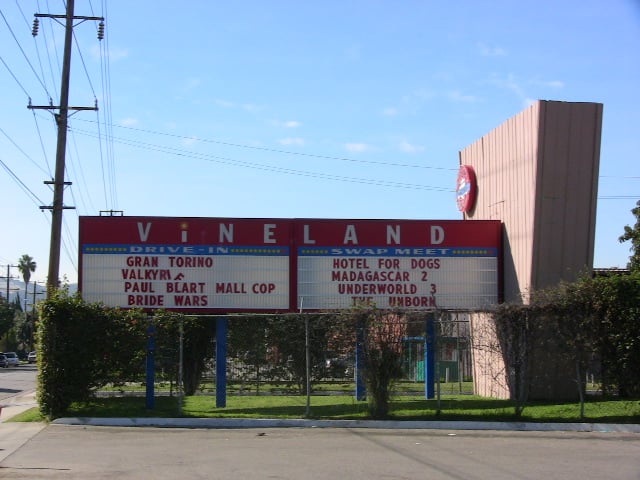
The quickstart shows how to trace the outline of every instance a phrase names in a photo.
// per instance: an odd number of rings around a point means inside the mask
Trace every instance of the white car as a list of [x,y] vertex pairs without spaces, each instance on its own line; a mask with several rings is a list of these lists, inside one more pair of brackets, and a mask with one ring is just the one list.
[[28,363],[36,363],[37,360],[37,356],[36,351],[33,351],[28,354],[27,359]]
[[14,352],[4,352],[4,354],[7,360],[9,366],[11,367],[19,365],[19,360],[16,353]]

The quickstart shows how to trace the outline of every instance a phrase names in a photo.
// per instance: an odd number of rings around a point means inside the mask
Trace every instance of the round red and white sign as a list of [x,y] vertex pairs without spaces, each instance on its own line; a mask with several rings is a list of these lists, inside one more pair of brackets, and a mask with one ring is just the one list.
[[477,194],[477,185],[475,172],[472,166],[466,165],[461,165],[458,172],[456,187],[456,195],[458,210],[466,214],[474,208]]

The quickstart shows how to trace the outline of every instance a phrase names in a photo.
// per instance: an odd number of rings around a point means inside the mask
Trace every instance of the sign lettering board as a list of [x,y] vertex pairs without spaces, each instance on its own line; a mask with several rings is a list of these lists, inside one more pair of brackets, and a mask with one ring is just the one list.
[[111,306],[192,311],[285,311],[289,310],[290,286],[290,222],[286,220],[144,217],[80,217],[81,277],[82,298],[90,302],[99,301]]
[[498,303],[499,259],[501,232],[500,222],[486,221],[361,220],[314,220],[296,224],[295,237],[304,239],[303,245],[297,244],[297,294],[304,309],[345,309],[361,303],[374,303],[378,308],[423,309],[443,308],[448,309],[476,308]]
[[501,225],[499,221],[278,219],[192,218],[159,217],[80,217],[80,287],[84,300],[119,307],[219,313],[260,311],[269,312],[346,309],[362,302],[375,303],[379,308],[428,309],[440,308],[455,309],[477,308],[498,303],[501,244]]

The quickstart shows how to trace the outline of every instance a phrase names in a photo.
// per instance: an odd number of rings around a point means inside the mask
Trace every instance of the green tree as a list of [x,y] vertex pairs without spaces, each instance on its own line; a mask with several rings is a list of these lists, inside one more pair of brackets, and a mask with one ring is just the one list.
[[[273,316],[267,322],[267,342],[271,349],[270,354],[276,362],[282,377],[290,379],[297,387],[299,394],[303,394],[306,389],[306,345],[305,320],[296,316]],[[311,380],[321,378],[324,373],[325,354],[329,339],[329,326],[330,318],[326,316],[314,316],[307,318],[309,331],[309,348],[310,374]]]
[[631,249],[632,254],[630,257],[628,265],[629,270],[634,271],[640,271],[640,200],[637,200],[636,207],[631,210],[636,219],[636,224],[632,227],[627,224],[624,228],[624,234],[619,237],[619,242],[622,243],[627,241],[631,241]]
[[33,258],[27,254],[23,254],[18,261],[17,269],[21,272],[25,285],[25,314],[26,312],[26,300],[28,297],[28,285],[31,277],[31,273],[35,272],[37,265]]
[[14,326],[14,322],[15,310],[11,306],[4,302],[0,303],[0,338],[4,337],[5,334]]
[[180,340],[182,337],[182,383],[185,396],[194,396],[199,387],[206,364],[213,356],[215,332],[215,322],[209,317],[193,317],[174,312],[158,311],[154,316],[156,343],[156,361],[162,370],[169,374],[171,382],[175,379],[177,384],[180,373],[179,369],[180,351]]
[[110,309],[101,304],[86,304],[78,294],[71,296],[62,288],[39,304],[40,322],[37,332],[38,368],[38,401],[41,413],[53,419],[64,413],[72,402],[90,400],[96,390],[109,383],[117,384],[128,380],[140,378],[144,370],[144,349],[146,334],[146,318],[142,311]]
[[254,317],[240,317],[230,322],[228,334],[228,355],[232,362],[240,361],[246,368],[238,369],[241,377],[242,386],[250,381],[250,379],[255,378],[256,394],[259,393],[261,380],[265,369],[268,364],[267,355],[269,350],[266,339],[268,319],[264,316],[258,316]]
[[376,309],[374,305],[363,304],[356,307],[347,314],[347,322],[351,323],[353,329],[363,329],[362,356],[360,363],[360,374],[366,386],[367,394],[367,407],[369,415],[373,418],[379,419],[387,417],[389,413],[391,396],[395,383],[402,376],[402,353],[403,345],[402,340],[406,335],[408,320],[407,313]]

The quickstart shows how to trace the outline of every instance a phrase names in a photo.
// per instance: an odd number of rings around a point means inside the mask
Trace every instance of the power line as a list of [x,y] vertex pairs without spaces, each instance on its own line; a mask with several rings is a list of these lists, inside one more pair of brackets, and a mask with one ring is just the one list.
[[[388,181],[384,180],[371,179],[343,176],[339,175],[305,171],[273,166],[238,160],[207,154],[202,154],[190,152],[171,147],[163,147],[144,142],[114,137],[114,141],[118,143],[142,149],[164,153],[188,158],[192,158],[216,163],[236,166],[277,173],[330,180],[352,183],[389,187],[450,192],[455,190],[450,188]],[[91,137],[96,138],[95,134],[84,130],[74,129],[76,133]]]
[[[103,110],[103,116],[105,128],[105,140],[109,169],[110,179],[112,208],[118,209],[118,201],[116,177],[115,152],[113,142],[113,121],[111,103],[111,84],[110,61],[110,35],[105,35],[105,42],[101,42],[101,73],[103,100],[105,107]],[[102,0],[102,16],[108,18],[107,4],[106,0]]]
[[36,205],[42,205],[43,202],[36,195],[5,163],[0,159],[0,164],[9,174],[14,180],[28,195],[34,203],[37,201]]
[[[54,51],[57,68],[54,72],[51,55],[47,55],[49,67],[49,72],[51,76],[52,83],[54,91],[59,92],[59,87],[56,74],[59,75],[62,69],[60,64],[60,60],[57,47],[55,49],[55,34],[53,28],[53,22],[46,22],[47,27],[44,28],[42,32],[45,45],[45,51],[47,52]],[[49,29],[51,38],[54,45],[54,48],[49,48],[49,38],[47,35],[47,28]],[[39,0],[37,1],[38,11],[41,11]],[[51,102],[51,96],[49,96],[50,100]],[[35,43],[35,36],[34,41]]]
[[13,31],[4,14],[0,8],[0,15],[3,19],[6,25],[19,48],[27,63],[31,69],[37,79],[49,97],[51,97],[47,90],[46,86],[35,70],[29,59],[16,36]]
[[43,154],[48,170],[49,177],[53,177],[53,174],[51,172],[51,168],[49,164],[48,157],[40,129],[35,112],[35,110],[32,110],[33,114],[34,121],[40,142],[41,147],[43,152]]
[[5,67],[9,72],[10,74],[25,94],[25,95],[28,99],[30,96],[23,85],[22,84],[1,56],[0,55],[0,60]]
[[[208,143],[247,149],[257,150],[281,154],[300,156],[323,159],[366,164],[395,167],[440,170],[451,171],[457,171],[458,168],[441,167],[413,164],[407,164],[367,160],[344,157],[339,157],[301,152],[297,152],[249,145],[195,137],[191,137],[163,132],[153,131],[127,126],[117,125],[111,125],[114,127],[134,131],[175,138],[190,141],[195,140],[204,143]],[[80,121],[92,122],[84,119]]]
[[621,200],[636,199],[640,199],[640,195],[611,195],[609,196],[598,196],[599,201],[600,200]]
[[47,175],[47,171],[45,170],[32,159],[14,140],[0,127],[0,133],[2,133],[14,146],[17,150],[21,153],[32,163],[39,169]]
[[88,82],[94,97],[95,100],[96,96],[95,90],[86,66],[82,52],[78,43],[77,37],[76,36],[74,31],[73,33],[73,37],[75,45],[76,45],[76,49],[80,58]]

